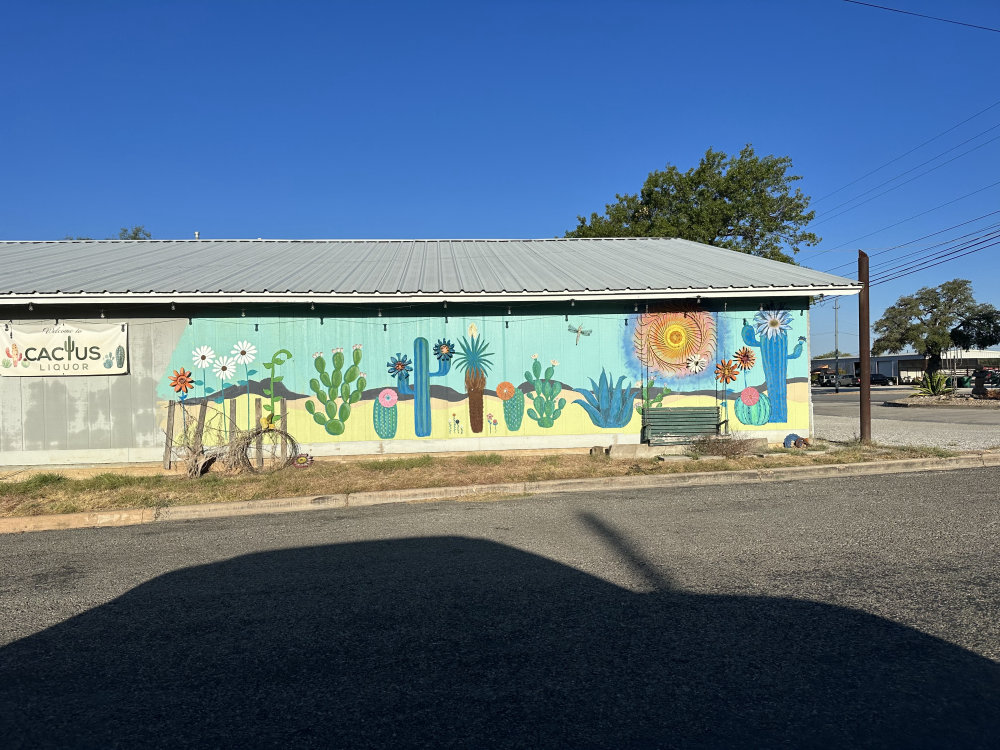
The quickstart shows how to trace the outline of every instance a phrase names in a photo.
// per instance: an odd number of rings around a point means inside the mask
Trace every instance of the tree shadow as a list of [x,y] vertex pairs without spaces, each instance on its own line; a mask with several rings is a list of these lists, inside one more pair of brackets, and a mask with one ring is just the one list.
[[165,574],[103,605],[0,650],[0,736],[5,747],[268,746],[373,747],[606,747],[741,746],[994,747],[1000,732],[1000,665],[958,647],[888,620],[845,608],[789,599],[704,595],[681,592],[600,519],[587,515],[583,521],[656,589],[639,595],[557,562],[489,541],[450,537],[342,544],[260,553]]

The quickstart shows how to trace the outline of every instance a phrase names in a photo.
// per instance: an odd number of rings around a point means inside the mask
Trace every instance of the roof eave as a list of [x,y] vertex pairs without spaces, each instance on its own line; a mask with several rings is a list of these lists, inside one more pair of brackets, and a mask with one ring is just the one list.
[[861,291],[861,284],[822,285],[665,289],[588,290],[580,291],[473,293],[456,292],[371,294],[367,293],[307,292],[227,292],[57,293],[13,293],[0,296],[0,305],[47,304],[70,305],[164,303],[224,304],[229,303],[298,303],[321,302],[329,304],[390,303],[409,303],[446,301],[465,302],[507,302],[513,300],[524,302],[595,301],[713,298],[792,297],[827,295],[854,295]]

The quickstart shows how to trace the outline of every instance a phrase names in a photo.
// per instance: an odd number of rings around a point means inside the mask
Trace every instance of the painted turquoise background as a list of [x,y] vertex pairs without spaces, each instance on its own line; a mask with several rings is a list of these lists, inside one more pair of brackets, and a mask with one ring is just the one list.
[[[262,364],[281,348],[294,355],[276,370],[287,390],[314,399],[309,380],[317,377],[313,355],[319,353],[329,362],[332,350],[342,348],[349,364],[353,346],[361,344],[362,360],[358,370],[366,374],[365,401],[371,401],[380,389],[399,387],[387,370],[387,363],[397,355],[414,356],[414,338],[424,337],[432,347],[443,338],[456,346],[474,324],[482,341],[486,343],[492,365],[487,375],[486,393],[492,393],[503,380],[520,387],[535,355],[546,368],[555,359],[554,379],[577,391],[592,389],[590,379],[599,380],[603,369],[615,380],[625,375],[625,384],[636,388],[644,378],[655,377],[658,386],[668,385],[672,392],[724,398],[723,389],[715,379],[715,364],[721,359],[732,359],[736,351],[745,345],[740,333],[745,321],[752,323],[761,306],[757,300],[690,307],[711,314],[716,326],[717,346],[703,373],[665,377],[649,370],[637,357],[633,340],[635,322],[647,309],[645,302],[638,305],[602,304],[551,305],[529,309],[514,307],[508,316],[505,306],[450,305],[446,312],[441,305],[410,307],[405,310],[383,309],[383,317],[378,317],[373,308],[346,314],[342,307],[311,311],[302,306],[263,309],[245,308],[246,316],[208,312],[192,317],[170,359],[170,363],[156,387],[162,401],[179,397],[168,381],[173,372],[183,367],[206,385],[196,385],[187,396],[192,403],[219,392],[222,383],[212,370],[193,367],[193,350],[209,345],[217,355],[230,356],[237,341],[248,341],[257,349],[254,363],[236,366],[237,377],[227,382],[227,398],[236,395],[236,386],[244,393],[247,370],[252,383],[266,380],[267,373]],[[799,300],[774,307],[789,311],[789,350],[800,336],[807,336],[807,300]],[[760,349],[754,349],[756,364],[731,384],[725,398],[733,399],[745,386],[766,387]],[[432,386],[443,386],[464,395],[466,378],[453,361],[449,374],[431,380]],[[808,379],[808,351],[787,363],[787,379]],[[568,402],[564,413],[585,412],[572,402],[579,394],[563,393]],[[334,439],[363,439],[347,433]],[[591,332],[578,337],[570,328]],[[431,370],[438,365],[431,354]]]

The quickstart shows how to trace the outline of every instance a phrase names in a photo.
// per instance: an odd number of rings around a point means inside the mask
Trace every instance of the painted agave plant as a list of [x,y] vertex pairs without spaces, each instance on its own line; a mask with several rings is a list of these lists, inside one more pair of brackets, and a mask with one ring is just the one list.
[[603,368],[600,378],[596,383],[591,377],[592,392],[581,391],[584,400],[577,399],[573,402],[579,405],[587,412],[595,426],[602,428],[620,428],[625,426],[631,421],[633,400],[630,384],[622,387],[625,376],[621,376],[612,387],[613,374],[609,376]]
[[487,350],[488,345],[479,335],[475,324],[471,324],[468,329],[469,335],[467,340],[464,336],[458,343],[458,352],[455,357],[456,367],[465,373],[465,383],[468,401],[470,427],[473,433],[481,433],[483,429],[483,396],[486,385],[487,375],[492,368],[492,353]]

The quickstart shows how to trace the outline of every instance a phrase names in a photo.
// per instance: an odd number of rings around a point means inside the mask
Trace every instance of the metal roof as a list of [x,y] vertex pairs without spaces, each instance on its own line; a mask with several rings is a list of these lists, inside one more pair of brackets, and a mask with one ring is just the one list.
[[93,240],[41,242],[0,242],[1,277],[0,304],[29,301],[68,302],[207,301],[343,301],[474,299],[483,301],[514,298],[528,300],[769,296],[858,293],[861,285],[845,278],[682,239],[654,238],[577,238],[521,240]]

